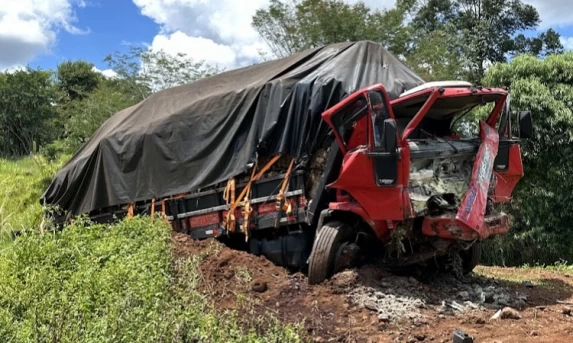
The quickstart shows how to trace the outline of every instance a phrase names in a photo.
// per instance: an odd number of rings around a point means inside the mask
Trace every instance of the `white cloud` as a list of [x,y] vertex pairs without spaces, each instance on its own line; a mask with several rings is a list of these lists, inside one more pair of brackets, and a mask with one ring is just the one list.
[[117,73],[111,69],[109,69],[101,70],[94,66],[92,69],[93,71],[101,73],[104,76],[108,78],[115,78],[117,75]]
[[566,50],[573,50],[573,37],[560,37],[561,43]]
[[234,67],[237,55],[233,49],[227,45],[217,43],[210,39],[201,37],[189,36],[179,30],[171,34],[160,34],[155,37],[151,45],[151,50],[162,50],[169,54],[174,55],[181,52],[191,56],[198,61],[209,61],[209,63],[225,68]]
[[259,59],[259,51],[268,49],[251,25],[251,20],[256,10],[269,4],[269,0],[251,0],[247,1],[227,0],[132,0],[140,9],[142,14],[151,18],[161,27],[160,33],[153,39],[150,49],[162,49],[169,53],[176,54],[180,51],[197,60],[204,60],[208,63],[229,69],[248,64]]
[[541,22],[540,29],[544,30],[551,27],[555,28],[558,27],[571,26],[573,23],[573,11],[571,11],[571,0],[524,0],[522,1],[533,6],[537,9],[540,15]]
[[[2,0],[0,7],[0,69],[7,69],[17,65],[25,64],[37,55],[49,51],[50,46],[55,42],[58,31],[62,29],[75,34],[82,32],[74,26],[75,19],[73,9],[76,0]],[[83,2],[79,2],[80,7]]]

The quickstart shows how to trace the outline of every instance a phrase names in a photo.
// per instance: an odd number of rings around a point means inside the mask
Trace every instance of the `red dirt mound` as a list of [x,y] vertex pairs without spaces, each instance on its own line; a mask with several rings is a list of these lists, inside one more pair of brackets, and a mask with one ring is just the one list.
[[[264,258],[231,249],[215,240],[195,241],[185,234],[173,233],[173,246],[175,255],[179,258],[201,255],[200,271],[203,279],[201,287],[219,309],[241,309],[245,300],[251,304],[251,310],[262,316],[272,315],[285,322],[298,323],[303,322],[310,341],[324,342],[452,342],[454,329],[459,328],[473,336],[476,342],[573,342],[573,317],[567,302],[573,302],[573,279],[549,272],[544,277],[548,280],[559,283],[559,287],[548,288],[539,286],[533,287],[476,276],[459,282],[450,280],[422,283],[412,277],[400,277],[392,275],[375,266],[365,266],[356,270],[342,272],[321,285],[309,285],[304,275],[300,273],[292,274]],[[491,320],[492,315],[510,298],[520,301],[519,309],[522,319],[512,320]],[[494,289],[494,293],[485,295],[485,302],[478,300],[490,289]],[[557,304],[556,300],[563,300],[566,304]]]

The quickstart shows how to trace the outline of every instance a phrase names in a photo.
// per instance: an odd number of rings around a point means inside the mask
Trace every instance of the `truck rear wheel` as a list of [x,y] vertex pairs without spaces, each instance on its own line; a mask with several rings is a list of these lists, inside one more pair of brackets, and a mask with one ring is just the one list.
[[462,259],[462,266],[464,274],[468,274],[473,271],[474,268],[480,263],[481,257],[481,242],[475,242],[468,250],[459,252]]
[[326,224],[318,231],[310,257],[308,273],[308,279],[310,284],[319,284],[333,275],[335,271],[336,259],[340,251],[346,244],[350,240],[352,231],[349,226],[341,222],[335,221]]

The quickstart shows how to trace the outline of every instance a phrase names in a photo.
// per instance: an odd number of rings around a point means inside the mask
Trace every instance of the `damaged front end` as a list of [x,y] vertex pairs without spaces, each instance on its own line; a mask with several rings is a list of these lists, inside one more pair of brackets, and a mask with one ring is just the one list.
[[[506,234],[509,230],[509,221],[507,215],[503,213],[496,213],[493,206],[491,181],[493,174],[494,160],[498,152],[499,136],[495,130],[484,122],[480,122],[480,134],[479,147],[476,155],[455,156],[434,161],[439,167],[434,170],[434,175],[425,188],[433,191],[422,208],[419,202],[414,206],[424,214],[422,233],[427,236],[468,241],[485,239],[493,235],[499,235]],[[414,188],[410,188],[410,194],[414,205],[419,197]]]
[[[507,154],[519,154],[518,143],[511,135],[510,112],[508,105],[508,94],[506,90],[468,87],[422,89],[417,93],[409,94],[393,102],[393,107],[398,123],[403,122],[402,146],[406,145],[410,155],[408,189],[411,205],[410,217],[415,218],[412,230],[422,233],[424,237],[432,237],[448,240],[474,242],[493,236],[506,234],[509,230],[509,219],[505,213],[496,211],[495,203],[506,201],[517,181],[509,190],[505,182],[501,188],[497,186],[497,179],[516,181],[522,176],[521,159],[515,157],[500,161]],[[453,123],[476,107],[491,104],[493,108],[486,120],[478,122],[479,136],[461,137],[453,131]],[[512,175],[507,175],[507,162],[514,164]]]

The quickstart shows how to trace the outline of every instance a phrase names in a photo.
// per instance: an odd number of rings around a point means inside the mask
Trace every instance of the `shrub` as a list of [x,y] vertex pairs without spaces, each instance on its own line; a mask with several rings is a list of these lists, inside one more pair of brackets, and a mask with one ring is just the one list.
[[91,224],[82,219],[60,232],[48,232],[43,235],[30,231],[24,233],[0,252],[0,342],[281,342],[298,341],[297,332],[290,327],[280,327],[272,321],[267,323],[264,330],[246,329],[239,325],[235,313],[217,313],[197,288],[200,281],[197,271],[198,258],[172,263],[169,241],[170,237],[169,228],[160,221],[151,222],[149,218],[134,218],[112,226]]

